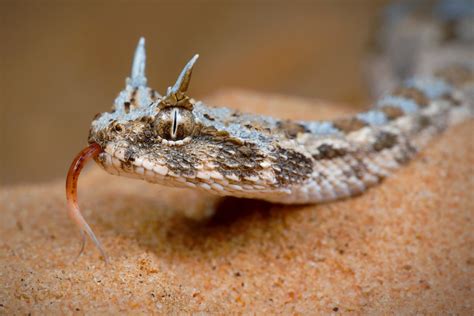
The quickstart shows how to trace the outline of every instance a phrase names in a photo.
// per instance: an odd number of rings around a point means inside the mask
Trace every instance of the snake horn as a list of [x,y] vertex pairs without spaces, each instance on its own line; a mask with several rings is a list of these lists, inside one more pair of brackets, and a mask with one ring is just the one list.
[[134,88],[147,85],[147,79],[145,75],[146,58],[145,45],[145,38],[141,37],[136,48],[133,60],[130,78],[127,78],[127,85],[134,87]]
[[168,90],[168,95],[175,94],[179,92],[183,93],[183,94],[187,91],[191,77],[193,68],[195,63],[199,56],[200,55],[196,54],[191,59],[186,65],[183,69],[178,78],[176,82],[172,88]]

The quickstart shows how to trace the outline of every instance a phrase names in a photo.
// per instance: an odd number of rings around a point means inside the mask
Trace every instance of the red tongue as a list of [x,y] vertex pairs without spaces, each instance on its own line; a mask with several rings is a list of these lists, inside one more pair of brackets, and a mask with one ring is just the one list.
[[92,143],[78,154],[73,161],[69,169],[66,181],[66,195],[68,207],[68,215],[74,220],[81,231],[82,237],[82,246],[79,255],[83,252],[85,240],[85,233],[89,236],[102,255],[106,263],[109,261],[100,242],[95,235],[92,230],[83,217],[80,211],[77,201],[77,185],[80,173],[84,166],[91,158],[95,158],[102,152],[102,148],[96,143]]

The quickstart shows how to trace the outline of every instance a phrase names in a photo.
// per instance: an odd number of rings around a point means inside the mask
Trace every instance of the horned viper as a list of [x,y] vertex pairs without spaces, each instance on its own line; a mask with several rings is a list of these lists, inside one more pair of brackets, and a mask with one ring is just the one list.
[[[97,115],[91,125],[88,141],[90,145],[79,154],[71,165],[67,181],[69,213],[79,226],[84,237],[88,235],[106,258],[102,246],[80,213],[77,203],[77,180],[84,163],[91,157],[109,173],[166,185],[202,190],[218,195],[250,198],[288,204],[316,203],[360,194],[386,177],[395,169],[409,161],[429,140],[452,124],[471,116],[474,105],[474,63],[471,34],[462,28],[463,24],[473,25],[471,16],[465,19],[456,17],[457,27],[456,39],[447,45],[443,36],[447,23],[430,24],[430,34],[408,33],[412,38],[433,36],[428,49],[415,40],[416,56],[405,54],[413,59],[411,71],[415,76],[399,84],[377,100],[372,108],[356,115],[329,121],[294,121],[247,113],[223,107],[213,107],[191,98],[187,93],[197,54],[185,66],[174,85],[162,95],[148,86],[145,74],[145,40],[141,38],[136,49],[130,77],[126,81],[126,87],[115,100],[112,110]],[[397,73],[397,57],[381,55],[376,70],[384,63],[384,74]],[[405,32],[404,25],[415,21],[405,19],[393,33],[398,34]]]

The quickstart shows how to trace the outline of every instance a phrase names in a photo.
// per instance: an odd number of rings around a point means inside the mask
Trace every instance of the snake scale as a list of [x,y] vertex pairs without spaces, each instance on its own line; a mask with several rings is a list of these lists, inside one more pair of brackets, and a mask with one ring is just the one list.
[[[111,174],[141,179],[163,185],[198,189],[218,195],[257,199],[286,204],[303,204],[334,200],[360,194],[386,177],[395,169],[407,163],[431,139],[449,126],[471,116],[474,108],[474,77],[472,35],[462,23],[473,26],[472,15],[465,18],[456,17],[457,30],[448,41],[445,36],[448,23],[430,23],[431,36],[408,28],[409,39],[414,39],[411,52],[417,48],[417,60],[410,71],[415,75],[393,87],[390,92],[380,97],[370,109],[356,115],[329,121],[294,121],[247,113],[224,107],[213,107],[191,98],[187,93],[193,69],[198,56],[194,56],[185,66],[174,85],[163,96],[148,86],[145,74],[145,40],[141,38],[136,49],[130,77],[126,81],[126,87],[118,96],[111,111],[96,115],[91,126],[88,139],[90,146],[80,153],[71,166],[67,181],[67,191],[70,214],[83,232],[83,241],[88,234],[105,257],[102,246],[82,216],[77,205],[77,179],[84,164],[91,156],[104,169]],[[393,23],[391,32],[397,34],[406,32],[402,25],[412,23],[414,18]],[[426,45],[419,44],[416,36],[435,38],[426,50],[422,50]],[[381,62],[398,71],[396,59],[384,56]],[[413,54],[404,54],[413,59]],[[414,68],[424,65],[420,70]]]

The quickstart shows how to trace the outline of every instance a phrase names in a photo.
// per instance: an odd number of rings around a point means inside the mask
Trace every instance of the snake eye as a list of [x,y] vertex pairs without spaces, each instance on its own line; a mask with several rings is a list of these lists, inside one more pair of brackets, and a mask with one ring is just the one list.
[[159,136],[164,139],[174,141],[181,140],[187,137],[192,135],[194,128],[195,123],[193,115],[191,111],[189,110],[177,107],[169,107],[161,110],[158,114],[155,119],[155,127]]

